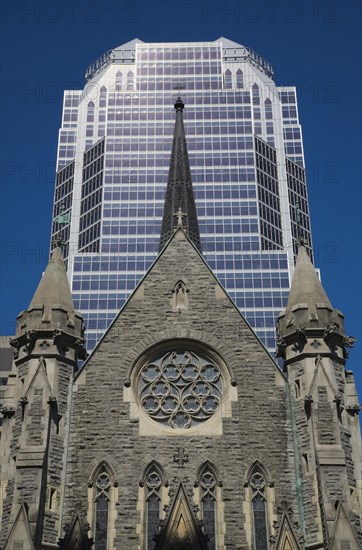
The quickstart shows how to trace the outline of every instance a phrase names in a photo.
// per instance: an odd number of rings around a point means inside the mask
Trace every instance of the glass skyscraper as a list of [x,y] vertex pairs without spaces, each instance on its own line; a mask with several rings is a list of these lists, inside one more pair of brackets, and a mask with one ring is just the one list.
[[84,89],[66,91],[59,140],[52,231],[52,239],[62,238],[75,305],[83,314],[87,328],[88,350],[92,349],[157,255],[174,126],[174,101],[180,93],[185,104],[184,116],[190,163],[204,258],[269,350],[275,350],[275,319],[286,303],[293,268],[294,240],[298,235],[303,237],[311,254],[311,237],[302,140],[295,88],[275,85],[273,67],[251,49],[221,37],[213,42],[171,43],[145,43],[137,39],[107,52],[87,69]]

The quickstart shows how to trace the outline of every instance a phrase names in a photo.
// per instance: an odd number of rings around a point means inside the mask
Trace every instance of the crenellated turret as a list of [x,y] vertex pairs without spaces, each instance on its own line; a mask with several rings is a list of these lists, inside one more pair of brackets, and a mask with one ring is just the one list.
[[63,497],[64,481],[65,442],[69,418],[69,411],[72,382],[78,359],[85,357],[84,340],[84,325],[81,315],[75,312],[61,250],[58,246],[54,251],[28,309],[18,315],[16,335],[10,342],[14,352],[14,364],[5,395],[3,413],[4,419],[1,457],[2,465],[2,491],[5,496],[2,515],[1,540],[4,550],[13,549],[15,543],[23,543],[24,550],[41,549],[56,544],[60,526],[60,511]]

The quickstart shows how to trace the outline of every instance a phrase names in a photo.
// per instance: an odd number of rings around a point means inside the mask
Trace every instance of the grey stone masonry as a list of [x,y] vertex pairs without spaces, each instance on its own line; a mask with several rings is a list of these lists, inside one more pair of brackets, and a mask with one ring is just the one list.
[[[110,520],[110,549],[126,548],[130,550],[145,548],[144,489],[139,486],[148,464],[157,460],[167,480],[163,495],[163,506],[169,503],[168,490],[174,491],[179,481],[185,480],[193,494],[193,502],[199,505],[199,488],[193,486],[202,464],[209,460],[218,473],[220,483],[217,490],[217,550],[253,549],[253,532],[251,490],[248,481],[248,472],[256,460],[260,462],[266,473],[267,521],[270,534],[281,501],[287,499],[298,517],[298,506],[295,483],[294,449],[290,421],[287,385],[285,378],[207,266],[197,250],[186,237],[182,229],[178,230],[117,317],[75,380],[67,467],[64,524],[70,524],[79,505],[90,522],[90,536],[94,536],[94,474],[103,460],[107,463],[112,475],[114,505]],[[224,393],[220,410],[209,419],[195,428],[179,429],[166,428],[148,417],[139,402],[137,392],[138,367],[144,357],[155,349],[172,349],[180,346],[184,349],[195,348],[209,350],[217,356],[223,365]],[[175,306],[174,289],[181,280],[187,290],[187,303],[180,307]],[[189,460],[181,468],[174,458],[178,448],[185,449]]]
[[61,251],[57,247],[51,258],[28,309],[18,316],[16,334],[11,343],[14,353],[13,369],[5,392],[2,413],[4,418],[0,457],[1,465],[1,494],[3,502],[1,524],[0,547],[5,550],[21,547],[25,550],[41,550],[56,545],[60,534],[60,512],[62,507],[65,470],[66,438],[73,378],[79,356],[85,352],[82,345],[84,330],[82,317],[74,310]]
[[278,327],[278,352],[284,359],[284,369],[287,374],[291,392],[291,408],[294,419],[293,435],[299,449],[294,460],[301,465],[299,485],[301,489],[300,498],[306,529],[306,543],[310,545],[319,543],[325,548],[341,548],[345,545],[354,550],[359,548],[362,541],[361,520],[361,462],[362,452],[358,417],[359,407],[352,374],[344,369],[348,355],[347,348],[353,345],[354,339],[344,335],[343,314],[333,308],[319,280],[302,244],[301,244],[287,307],[279,316]]

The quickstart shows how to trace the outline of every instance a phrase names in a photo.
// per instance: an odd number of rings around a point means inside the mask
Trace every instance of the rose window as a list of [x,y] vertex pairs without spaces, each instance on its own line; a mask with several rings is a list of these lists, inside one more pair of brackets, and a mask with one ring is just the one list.
[[147,362],[140,371],[138,388],[141,404],[150,417],[159,422],[173,428],[190,428],[210,418],[220,406],[222,387],[222,377],[219,368],[215,362],[205,355],[189,351],[171,351],[152,361]]

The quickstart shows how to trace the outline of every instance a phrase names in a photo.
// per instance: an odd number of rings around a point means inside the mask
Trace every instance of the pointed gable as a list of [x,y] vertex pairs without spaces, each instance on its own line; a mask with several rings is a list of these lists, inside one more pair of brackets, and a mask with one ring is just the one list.
[[15,548],[21,550],[35,550],[35,546],[34,546],[26,508],[24,504],[22,504],[19,509],[18,513],[15,520],[8,537],[5,543],[3,550],[14,550]]
[[309,390],[307,393],[310,395],[314,395],[318,390],[318,386],[322,386],[328,389],[331,393],[334,398],[337,398],[337,391],[330,379],[323,365],[322,358],[321,356],[317,356],[316,360],[316,364]]
[[304,539],[297,534],[298,524],[295,520],[293,510],[287,501],[283,500],[277,511],[279,517],[277,522],[274,522],[274,527],[276,530],[276,534],[270,537],[270,541],[272,545],[273,550],[302,550],[302,545],[300,541],[304,542]]
[[181,547],[187,550],[207,550],[207,538],[202,532],[201,525],[195,516],[192,504],[189,500],[184,486],[180,483],[159,534],[156,538],[155,550],[177,550]]
[[90,550],[93,545],[93,540],[88,537],[89,526],[84,522],[79,514],[76,514],[72,522],[68,528],[65,536],[60,539],[59,544],[60,548],[64,550]]
[[[187,434],[221,435],[223,418],[232,416],[232,403],[237,400],[238,391],[245,393],[250,401],[250,415],[254,408],[254,396],[266,403],[258,387],[266,385],[268,408],[277,407],[281,412],[285,405],[282,396],[285,386],[285,379],[273,360],[209,268],[203,258],[182,229],[178,229],[109,328],[77,377],[77,385],[88,387],[83,390],[90,395],[111,376],[112,383],[123,386],[123,399],[130,404],[130,410],[134,420],[139,419],[140,434],[156,433],[160,435],[170,427],[167,423],[171,413],[164,412],[165,423],[145,410],[153,405],[153,385],[149,383],[150,389],[149,399],[143,391],[145,385],[140,379],[140,370],[148,361],[159,360],[162,355],[179,351],[183,353],[200,354],[201,361],[208,357],[220,374],[218,386],[207,380],[205,391],[210,393],[210,398],[203,403],[203,418],[197,417],[193,407],[197,407],[190,396],[184,416],[179,415],[168,422],[175,428],[188,428]],[[187,308],[175,308],[173,300],[174,285],[183,279],[187,280]],[[164,404],[171,411],[176,399],[177,389],[173,397]],[[280,396],[272,389],[280,385]],[[275,420],[272,414],[269,421]],[[178,413],[179,409],[175,408],[174,413]],[[253,383],[250,389],[250,379]]]
[[52,391],[47,374],[46,369],[46,363],[44,357],[40,357],[38,360],[38,367],[37,367],[33,377],[31,379],[25,393],[25,397],[28,398],[31,392],[35,388],[40,388],[45,390],[46,397],[50,396]]
[[341,548],[351,550],[360,550],[360,544],[358,540],[354,529],[343,505],[340,501],[337,504],[337,509],[335,521],[332,530],[332,535],[330,541],[330,546],[331,550],[340,550]]

